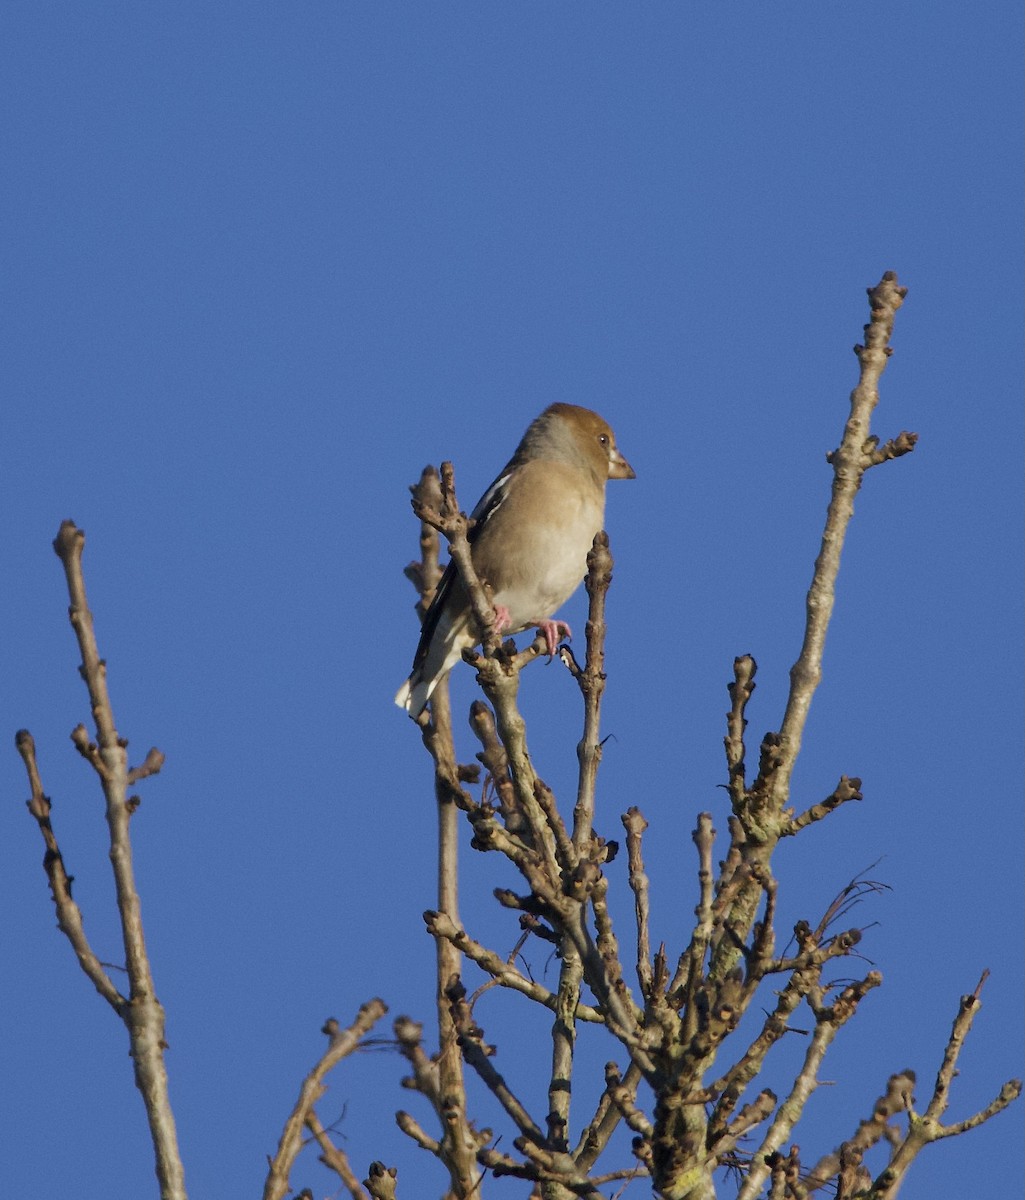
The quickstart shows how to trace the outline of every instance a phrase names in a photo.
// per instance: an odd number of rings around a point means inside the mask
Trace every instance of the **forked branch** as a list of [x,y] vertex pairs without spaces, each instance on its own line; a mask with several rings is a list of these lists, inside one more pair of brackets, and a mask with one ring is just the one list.
[[326,1090],[325,1077],[343,1059],[353,1053],[375,1024],[387,1010],[382,1000],[375,998],[362,1005],[354,1021],[343,1030],[334,1019],[327,1021],[322,1031],[328,1038],[327,1049],[303,1081],[298,1099],[284,1127],[275,1155],[269,1161],[268,1173],[263,1192],[263,1200],[281,1200],[289,1191],[289,1177],[302,1147],[304,1127],[312,1127],[311,1131],[351,1193],[355,1178],[343,1153],[328,1142],[326,1132],[316,1119],[314,1107]]
[[126,740],[118,734],[107,685],[107,665],[99,653],[92,614],[88,606],[82,563],[85,534],[70,521],[63,521],[53,545],[64,568],[70,601],[69,616],[82,658],[80,672],[88,690],[95,731],[94,742],[81,724],[71,733],[73,744],[96,771],[105,797],[105,811],[129,988],[126,998],[114,986],[87,943],[80,912],[71,898],[70,884],[50,821],[50,802],[43,793],[31,735],[22,730],[17,740],[33,794],[28,806],[39,826],[47,848],[44,863],[58,915],[59,926],[68,938],[86,975],[119,1015],[127,1028],[136,1084],[143,1098],[151,1134],[162,1200],[185,1200],[186,1192],[164,1061],[164,1011],[157,998],[144,938],[140,901],[134,878],[129,823],[139,800],[128,795],[128,786],[158,772],[163,762],[162,753],[152,748],[139,768],[129,769]]

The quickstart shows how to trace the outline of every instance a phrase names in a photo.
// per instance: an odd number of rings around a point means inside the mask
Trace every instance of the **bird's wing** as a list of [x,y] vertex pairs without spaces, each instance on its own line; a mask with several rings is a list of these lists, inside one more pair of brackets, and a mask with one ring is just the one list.
[[489,487],[478,502],[470,515],[474,523],[468,534],[468,541],[472,544],[479,535],[483,527],[499,508],[505,500],[508,494],[508,486],[513,473],[508,466]]
[[[457,578],[457,570],[454,562],[450,560],[437,587],[433,600],[424,618],[419,641],[413,663],[414,673],[425,662],[442,614]],[[487,489],[471,513],[472,524],[467,536],[468,542],[472,545],[485,525],[501,506],[508,493],[508,484],[513,472],[509,465]]]

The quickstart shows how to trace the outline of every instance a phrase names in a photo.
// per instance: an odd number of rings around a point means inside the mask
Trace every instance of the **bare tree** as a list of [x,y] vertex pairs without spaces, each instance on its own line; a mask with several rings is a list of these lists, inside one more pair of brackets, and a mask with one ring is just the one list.
[[[533,768],[516,699],[520,672],[545,650],[541,636],[523,651],[495,636],[486,589],[475,575],[467,536],[470,524],[456,502],[451,464],[426,471],[414,491],[414,509],[422,522],[423,561],[409,571],[426,602],[435,586],[437,554],[430,531],[443,533],[470,596],[482,638],[481,651],[467,653],[488,703],[475,703],[470,716],[487,777],[479,800],[465,786],[473,773],[456,762],[447,697],[437,697],[431,718],[423,717],[423,740],[434,760],[438,803],[460,810],[473,827],[473,846],[507,857],[523,878],[522,891],[497,890],[498,903],[519,913],[523,935],[555,945],[560,966],[558,987],[550,991],[518,971],[515,961],[478,943],[450,905],[451,886],[442,888],[438,911],[426,914],[428,928],[441,947],[448,943],[494,982],[551,1011],[551,1075],[543,1108],[515,1095],[495,1070],[460,974],[439,948],[439,991],[446,996],[464,1062],[493,1094],[516,1128],[515,1155],[496,1148],[469,1122],[464,1089],[444,1097],[423,1086],[442,1120],[459,1124],[458,1146],[479,1142],[478,1161],[495,1172],[529,1179],[547,1200],[600,1195],[599,1186],[643,1172],[666,1200],[704,1200],[715,1195],[714,1174],[723,1167],[738,1170],[737,1199],[803,1197],[830,1185],[839,1197],[891,1200],[917,1154],[931,1141],[966,1131],[998,1112],[1021,1092],[1018,1080],[1007,1083],[988,1107],[965,1122],[942,1124],[958,1055],[979,1003],[981,983],[963,999],[925,1113],[915,1111],[910,1072],[892,1075],[867,1118],[823,1160],[803,1165],[791,1140],[831,1043],[881,977],[877,971],[839,984],[826,977],[829,964],[850,955],[861,939],[860,929],[835,927],[869,882],[849,883],[819,920],[795,925],[793,952],[779,952],[775,917],[778,887],[771,865],[776,846],[860,795],[860,780],[841,777],[830,796],[798,815],[789,808],[790,782],[822,664],[844,540],[858,490],[868,470],[913,451],[917,435],[905,432],[883,443],[870,429],[895,318],[907,292],[889,272],[869,293],[870,320],[856,352],[861,370],[840,444],[827,458],[833,469],[832,494],[807,600],[805,630],[781,725],[761,739],[757,772],[748,778],[745,711],[755,685],[756,664],[749,655],[735,659],[725,742],[731,812],[725,857],[715,865],[712,815],[701,813],[695,829],[698,904],[689,944],[670,952],[650,945],[648,884],[641,847],[647,820],[636,807],[622,816],[636,924],[632,987],[610,915],[604,866],[615,849],[595,832],[595,780],[600,759],[605,597],[613,568],[606,535],[599,534],[588,560],[589,615],[582,667],[565,646],[560,654],[579,685],[584,711],[578,788],[570,818]],[[623,1062],[608,1064],[600,1100],[573,1138],[568,1119],[574,1084],[576,1028],[581,1020],[602,1024]],[[798,1009],[810,1013],[814,1026],[801,1067],[782,1098],[758,1083],[769,1052],[791,1027]],[[598,1161],[620,1121],[634,1131],[634,1165],[598,1170]],[[755,1037],[738,1044],[734,1031],[770,982],[776,999]],[[431,1138],[405,1120],[402,1126],[448,1166],[455,1196],[469,1196],[474,1188],[458,1185],[448,1141]],[[866,1149],[884,1140],[890,1145],[889,1164],[873,1179],[861,1163]],[[756,1149],[741,1151],[741,1139],[757,1138]],[[642,1081],[652,1099],[641,1103]]]
[[[520,672],[546,650],[543,636],[521,649],[497,637],[485,584],[475,576],[450,464],[424,470],[412,502],[421,522],[420,560],[407,569],[425,607],[439,581],[439,533],[444,535],[471,599],[482,636],[481,650],[467,652],[487,701],[474,702],[469,718],[480,748],[472,765],[458,763],[447,684],[439,685],[419,729],[432,761],[439,820],[438,905],[424,917],[437,949],[437,1051],[428,1052],[421,1023],[404,1016],[394,1022],[394,1046],[410,1066],[406,1086],[424,1097],[437,1125],[434,1133],[407,1111],[396,1114],[400,1128],[443,1166],[453,1200],[482,1195],[488,1174],[521,1178],[544,1200],[597,1197],[640,1177],[667,1200],[708,1200],[725,1187],[740,1200],[801,1200],[827,1188],[842,1200],[892,1200],[916,1156],[933,1141],[967,1132],[1007,1107],[1021,1092],[1020,1080],[1006,1082],[986,1108],[965,1119],[944,1124],[960,1052],[979,1007],[984,977],[962,998],[925,1109],[916,1108],[913,1072],[890,1074],[866,1117],[835,1140],[835,1149],[815,1162],[802,1162],[793,1138],[831,1044],[881,975],[834,979],[829,968],[853,955],[863,931],[839,925],[856,902],[878,885],[862,877],[844,885],[824,914],[794,926],[791,946],[779,947],[775,847],[860,796],[860,780],[843,776],[829,795],[800,814],[790,809],[790,782],[822,664],[844,538],[866,472],[912,451],[917,437],[906,432],[882,443],[870,430],[893,324],[906,292],[889,272],[869,291],[870,319],[857,354],[861,370],[840,444],[831,455],[833,489],[807,601],[805,632],[779,729],[762,737],[753,776],[747,765],[746,711],[755,686],[756,664],[748,654],[734,660],[724,741],[731,812],[719,862],[711,814],[696,816],[695,921],[687,945],[652,947],[643,841],[648,822],[636,806],[622,815],[634,928],[629,960],[613,927],[605,869],[620,847],[599,835],[596,782],[600,764],[606,598],[613,567],[607,536],[598,534],[588,559],[589,612],[583,664],[564,646],[559,657],[578,685],[583,708],[577,789],[571,807],[560,803],[533,766],[517,698]],[[29,732],[16,735],[32,790],[28,805],[45,841],[44,863],[59,923],[87,977],[127,1027],[136,1080],[147,1110],[162,1198],[180,1200],[186,1195],[164,1065],[164,1020],[145,946],[128,829],[139,800],[128,791],[163,765],[158,750],[130,769],[126,741],[118,732],[85,593],[82,532],[66,520],[53,544],[64,566],[95,728],[94,738],[81,725],[71,734],[74,745],[93,767],[103,790],[129,986],[124,996],[90,947],[57,840]],[[315,1110],[328,1072],[364,1042],[387,1008],[371,998],[346,1028],[326,1022],[327,1049],[303,1081],[268,1168],[263,1200],[284,1198],[302,1145],[312,1143],[350,1196],[383,1199],[401,1194],[397,1170],[374,1161],[363,1183]],[[544,1097],[520,1096],[499,1072],[475,1010],[476,997],[491,987],[504,987],[546,1020],[550,1035],[548,1082]],[[499,905],[518,915],[518,939],[511,955],[490,948],[460,919],[457,847],[464,820],[472,831],[472,846],[511,863],[523,883],[494,891]],[[764,1084],[767,1059],[799,1016],[811,1028],[802,1061],[782,1096]],[[498,1104],[514,1134],[510,1145],[473,1119],[470,1078]],[[576,1043],[581,1023],[605,1030],[610,1056],[596,1085]],[[555,952],[559,968],[554,988],[522,969],[521,950],[531,941]],[[863,1159],[877,1145],[886,1150],[886,1165],[873,1176]],[[590,1094],[598,1096],[580,1120],[570,1106]],[[628,1156],[614,1134],[625,1128],[633,1135]],[[483,984],[471,995],[466,984],[471,971]]]

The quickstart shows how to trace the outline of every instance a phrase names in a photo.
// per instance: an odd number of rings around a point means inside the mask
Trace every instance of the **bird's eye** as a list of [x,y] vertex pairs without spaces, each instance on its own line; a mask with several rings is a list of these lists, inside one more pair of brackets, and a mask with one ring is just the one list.
[[598,437],[599,443],[606,447],[607,447],[609,443],[609,439],[607,435],[603,434],[599,434]]

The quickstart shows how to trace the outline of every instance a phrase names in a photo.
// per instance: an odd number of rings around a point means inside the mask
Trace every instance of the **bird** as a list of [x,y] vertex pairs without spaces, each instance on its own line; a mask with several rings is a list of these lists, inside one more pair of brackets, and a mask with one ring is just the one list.
[[[550,618],[568,600],[586,574],[586,559],[596,533],[603,529],[606,482],[611,479],[634,479],[636,473],[618,449],[612,429],[602,417],[587,408],[558,402],[547,408],[529,425],[512,458],[474,507],[469,538],[474,568],[491,589],[496,613],[495,632],[517,633],[534,626],[544,633],[549,656],[555,655],[561,628],[570,637],[569,626]],[[424,710],[435,688],[467,649],[481,641],[466,590],[450,560],[424,619],[411,673],[394,698],[416,720]]]

